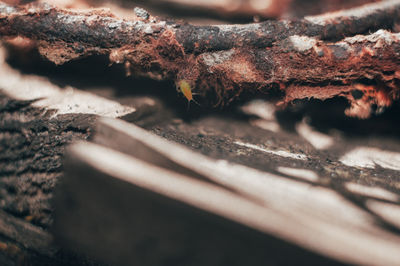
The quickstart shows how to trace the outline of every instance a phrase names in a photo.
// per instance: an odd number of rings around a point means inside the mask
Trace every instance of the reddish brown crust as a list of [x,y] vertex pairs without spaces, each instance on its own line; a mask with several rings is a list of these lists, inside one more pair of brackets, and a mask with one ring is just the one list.
[[[400,3],[394,2],[382,7],[371,5],[369,12],[354,11],[357,15],[349,16],[349,12],[336,13],[297,21],[269,21],[257,24],[216,26],[201,26],[183,25],[159,20],[149,15],[143,10],[136,10],[138,19],[132,20],[119,19],[107,12],[99,10],[80,12],[54,8],[47,5],[28,5],[20,7],[13,7],[0,3],[0,34],[7,37],[22,36],[36,40],[40,53],[56,64],[61,64],[73,59],[94,54],[102,54],[109,55],[111,62],[124,63],[131,74],[144,73],[155,79],[172,79],[176,81],[186,80],[190,85],[193,92],[204,97],[206,103],[216,106],[224,105],[235,99],[244,91],[266,90],[273,87],[281,88],[286,94],[282,102],[286,103],[299,98],[314,98],[325,99],[339,95],[347,97],[353,104],[361,102],[349,96],[354,87],[366,80],[373,80],[377,85],[367,90],[370,96],[362,101],[366,104],[376,104],[381,107],[386,106],[398,97],[398,68],[400,61],[400,35],[383,30],[364,36],[360,35],[342,39],[343,36],[360,33],[377,28],[391,28],[400,13]],[[357,116],[357,112],[348,112],[348,114]],[[368,117],[364,113],[359,117]],[[330,40],[341,39],[336,42]]]

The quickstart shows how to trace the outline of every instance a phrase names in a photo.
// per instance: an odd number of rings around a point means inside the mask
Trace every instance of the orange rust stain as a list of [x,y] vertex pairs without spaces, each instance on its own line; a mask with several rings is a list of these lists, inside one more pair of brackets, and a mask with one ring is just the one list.
[[378,86],[369,85],[357,84],[354,87],[359,90],[363,91],[364,95],[363,100],[366,101],[370,101],[371,103],[371,99],[379,106],[386,107],[390,106],[393,102],[387,90],[383,89]]
[[388,94],[384,91],[377,91],[376,94],[377,104],[380,106],[385,106],[387,107],[391,105],[392,104],[392,100],[389,98]]

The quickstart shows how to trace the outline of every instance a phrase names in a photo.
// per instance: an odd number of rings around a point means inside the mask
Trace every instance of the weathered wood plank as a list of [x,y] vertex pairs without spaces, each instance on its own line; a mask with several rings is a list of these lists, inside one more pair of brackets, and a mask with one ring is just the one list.
[[[136,236],[134,230],[152,230],[143,225],[134,229],[119,220],[127,219],[131,221],[154,215],[144,207],[128,207],[141,193],[160,194],[179,203],[210,214],[219,216],[260,232],[261,236],[269,235],[276,237],[321,254],[346,262],[396,265],[398,261],[398,251],[400,247],[400,238],[397,233],[388,231],[385,227],[381,227],[376,217],[331,189],[288,179],[282,176],[260,171],[224,161],[211,159],[164,140],[137,127],[117,120],[102,120],[98,128],[94,141],[109,148],[92,144],[81,144],[73,146],[70,156],[66,182],[61,191],[65,198],[59,201],[58,210],[60,210],[56,230],[58,237],[70,245],[82,245],[91,253],[123,265],[125,260],[134,261],[138,256],[130,241],[142,241],[140,236]],[[124,245],[114,251],[133,255],[125,257],[101,255],[106,251],[95,245],[101,240],[103,246],[115,231],[120,236],[132,236],[133,240],[122,238]],[[119,211],[117,205],[112,207],[99,199],[105,196],[105,189],[119,195],[118,204],[126,206]],[[74,234],[74,230],[85,231],[92,226],[103,232],[104,236],[94,235],[93,231],[84,236]],[[107,231],[102,219],[110,219],[114,224],[112,233]],[[167,220],[174,222],[181,222],[181,215],[173,212]],[[156,218],[152,223],[160,223],[165,231],[175,230]],[[97,219],[85,220],[82,215],[94,212]],[[192,228],[187,234],[195,234],[196,229]],[[71,209],[66,209],[69,202],[73,202]],[[104,218],[111,212],[115,217]],[[157,254],[162,258],[169,255]],[[75,211],[77,216],[68,214]],[[160,200],[161,206],[164,199]],[[182,251],[178,256],[183,256]],[[107,195],[107,201],[111,200]]]
[[83,144],[71,147],[72,153],[67,162],[67,177],[60,191],[55,216],[54,232],[59,243],[71,247],[77,247],[91,255],[119,265],[139,264],[144,265],[239,265],[252,265],[281,263],[286,264],[302,261],[318,264],[330,264],[334,262],[271,236],[257,234],[256,227],[263,227],[264,221],[278,220],[286,223],[284,217],[278,217],[274,212],[270,212],[251,200],[239,197],[234,193],[203,181],[194,180],[167,170],[153,166],[112,150],[92,144]]

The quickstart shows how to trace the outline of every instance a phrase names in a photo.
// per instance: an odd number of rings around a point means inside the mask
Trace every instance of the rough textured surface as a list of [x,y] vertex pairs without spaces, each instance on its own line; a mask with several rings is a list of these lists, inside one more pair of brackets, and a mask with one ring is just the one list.
[[[185,145],[208,156],[218,159],[224,159],[257,168],[266,171],[280,167],[289,167],[308,169],[316,173],[321,177],[327,177],[323,181],[327,185],[340,191],[344,183],[350,181],[367,185],[382,186],[396,193],[400,191],[400,178],[398,170],[386,169],[367,169],[350,167],[340,162],[340,158],[355,146],[363,146],[362,138],[350,145],[351,140],[343,136],[335,139],[335,146],[323,150],[317,149],[304,138],[296,132],[274,132],[249,124],[247,120],[239,121],[236,118],[218,117],[205,117],[189,124],[183,123],[159,125],[150,127],[151,131],[163,137]],[[385,141],[385,137],[375,138],[365,139],[364,145],[387,147],[393,144],[393,151],[398,151],[400,147],[394,140],[389,138]],[[296,156],[282,156],[286,153],[272,153],[268,151],[286,151],[288,155],[298,155]],[[282,125],[289,124],[289,121],[282,121]],[[301,160],[302,156],[305,156],[306,160]],[[197,128],[201,128],[200,133]]]
[[87,139],[90,134],[91,125],[96,120],[96,116],[79,114],[51,116],[52,111],[31,107],[32,101],[21,101],[12,99],[4,94],[0,93],[0,205],[0,265],[99,265],[86,258],[61,249],[52,243],[52,236],[47,232],[52,222],[53,208],[51,204],[54,188],[62,175],[62,160],[66,145],[74,141]]
[[[97,10],[86,12],[79,12],[55,8],[47,5],[30,5],[16,8],[4,4],[0,5],[0,34],[9,37],[18,35],[36,40],[41,54],[58,65],[76,58],[93,54],[108,55],[112,63],[124,63],[129,74],[140,75],[144,74],[155,79],[172,79],[178,84],[183,81],[190,85],[190,90],[198,95],[196,101],[203,105],[224,106],[239,97],[243,91],[249,92],[279,90],[286,94],[283,102],[289,102],[295,99],[308,98],[325,99],[340,95],[348,98],[354,105],[346,114],[363,118],[369,117],[372,112],[371,105],[377,105],[379,110],[389,105],[399,97],[396,83],[398,79],[397,69],[399,64],[399,35],[384,30],[393,28],[400,11],[400,4],[396,1],[387,1],[349,10],[293,21],[271,21],[242,25],[197,26],[160,20],[143,12],[137,12],[135,20],[126,20],[120,19],[107,12]],[[361,86],[366,98],[356,101],[347,95],[358,83],[371,86]],[[356,34],[364,34],[381,29],[372,35],[354,36]],[[351,38],[341,40],[345,35]]]
[[61,162],[66,144],[79,139],[85,139],[90,135],[89,124],[96,119],[89,116],[75,115],[63,115],[53,118],[43,110],[32,108],[29,101],[24,102],[13,100],[2,94],[0,105],[0,140],[2,152],[0,158],[0,188],[0,207],[9,213],[45,228],[50,225],[52,208],[49,202],[51,198],[51,193],[61,174]]

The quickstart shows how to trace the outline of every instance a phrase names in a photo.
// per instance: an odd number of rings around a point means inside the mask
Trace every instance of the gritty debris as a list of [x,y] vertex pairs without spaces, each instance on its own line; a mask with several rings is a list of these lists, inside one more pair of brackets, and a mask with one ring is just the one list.
[[136,7],[134,8],[134,12],[136,16],[145,20],[147,20],[150,16],[148,12],[142,8]]

